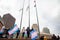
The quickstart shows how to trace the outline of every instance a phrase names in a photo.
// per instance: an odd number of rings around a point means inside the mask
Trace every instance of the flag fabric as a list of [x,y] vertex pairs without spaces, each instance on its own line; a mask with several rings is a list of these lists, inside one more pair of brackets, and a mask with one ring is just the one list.
[[37,31],[33,30],[30,32],[31,38],[32,40],[36,40],[36,39],[38,36]]
[[19,29],[17,25],[15,24],[14,23],[14,27],[13,27],[8,31],[9,35],[13,34],[19,31]]

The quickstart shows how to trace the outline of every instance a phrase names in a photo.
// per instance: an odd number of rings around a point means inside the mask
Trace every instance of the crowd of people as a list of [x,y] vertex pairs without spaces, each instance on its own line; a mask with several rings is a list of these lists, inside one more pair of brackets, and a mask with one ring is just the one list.
[[60,40],[59,34],[58,36],[54,36],[56,35],[54,34],[53,33],[52,40]]
[[[5,29],[2,28],[0,32],[0,38],[13,38],[14,36],[13,35],[15,34],[9,35],[8,30],[10,29],[7,29],[3,28]],[[17,39],[20,32],[15,33],[17,34],[16,37]],[[2,31],[2,32],[1,33],[1,31]]]
[[[0,20],[0,38],[13,38],[13,35],[15,34],[9,35],[8,31],[11,30],[6,28],[5,28],[4,24],[2,20]],[[17,39],[20,32],[19,30],[16,34],[17,34],[16,37]]]
[[[6,29],[2,21],[0,19],[0,38],[13,38],[14,36],[14,34],[9,35],[8,31],[12,28],[8,29]],[[30,33],[33,29],[34,28],[30,29],[28,26],[26,30],[25,27],[23,27],[22,32],[22,37],[25,38],[29,38],[30,37]],[[15,38],[19,38],[18,37],[20,33],[20,29],[19,32],[18,30],[16,34],[15,32],[16,36]],[[15,29],[14,28],[14,30],[15,30]]]
[[[2,21],[0,21],[0,38],[13,38],[14,34],[10,35],[9,36],[8,30],[9,30],[11,29],[6,29]],[[25,38],[30,38],[31,37],[30,32],[34,30],[33,27],[31,30],[28,26],[26,30],[25,27],[23,27],[22,32],[22,37]],[[52,39],[53,40],[60,40],[60,37],[59,36],[55,36],[55,34],[53,34]],[[17,39],[20,33],[20,30],[15,34],[17,34],[16,37]],[[44,36],[41,36],[40,39],[43,40],[44,40]]]
[[[19,29],[17,27],[14,27],[14,24],[13,27],[11,27],[11,28],[7,29],[4,24],[4,22],[2,21],[2,19],[0,19],[0,38],[14,38],[14,36],[16,34],[16,37],[15,38],[18,38],[19,34],[20,34],[20,28],[19,31],[16,31],[17,30]],[[24,26],[22,30],[22,36],[23,38],[29,38],[29,37],[32,37],[30,36],[30,33],[33,30],[33,28],[31,29],[28,26],[26,30]],[[11,30],[14,27],[14,28],[17,28],[12,30],[12,31]],[[16,33],[13,33],[15,29]],[[12,34],[13,33],[13,34]]]
[[[58,37],[57,35],[56,37],[54,33],[51,38],[51,40],[60,40],[59,34]],[[41,36],[40,39],[43,40],[44,40],[44,36]],[[48,40],[46,37],[45,40]]]
[[25,27],[23,27],[22,32],[22,37],[26,37],[29,38],[30,37],[30,33],[33,29],[34,28],[30,29],[28,26],[26,30]]
[[30,27],[26,27],[28,28],[26,30],[25,27],[23,27],[22,32],[22,38],[31,38],[31,40],[36,40],[38,37],[38,32],[34,29],[32,28],[31,30]]
[[[26,37],[29,38],[30,36],[30,32],[35,29],[32,28],[31,30],[28,26],[26,30],[25,27],[23,27],[22,32],[22,37]],[[56,37],[54,33],[51,38],[51,40],[60,40],[59,34],[58,37],[57,35]],[[42,36],[41,35],[40,40],[44,40],[44,38],[46,36]],[[45,39],[46,40],[47,40],[47,38]]]

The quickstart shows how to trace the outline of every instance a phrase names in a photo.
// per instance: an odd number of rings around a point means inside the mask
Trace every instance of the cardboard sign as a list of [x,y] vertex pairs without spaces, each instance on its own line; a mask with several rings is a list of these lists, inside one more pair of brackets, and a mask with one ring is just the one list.
[[5,14],[3,17],[4,24],[7,29],[11,28],[14,24],[15,22],[15,18],[9,14]]

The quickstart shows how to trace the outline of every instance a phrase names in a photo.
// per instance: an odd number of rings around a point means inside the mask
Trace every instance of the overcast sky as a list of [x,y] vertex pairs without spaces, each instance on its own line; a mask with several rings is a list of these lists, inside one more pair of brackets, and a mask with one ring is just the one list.
[[[39,19],[40,31],[42,31],[43,27],[48,27],[50,30],[51,34],[55,34],[58,35],[59,34],[60,36],[60,30],[59,32],[60,28],[60,0],[36,0],[37,4],[38,15]],[[23,12],[18,10],[22,9],[23,5],[23,0],[0,0],[0,15],[3,17],[4,14],[9,13],[16,18],[16,23],[18,26],[19,27],[20,27],[21,13]],[[32,27],[32,24],[33,24],[37,23],[36,18],[36,11],[34,5],[34,0],[30,0],[30,15],[31,15],[30,18],[31,20],[30,21],[31,23],[30,23]],[[28,7],[28,2],[29,0],[25,0],[24,7],[24,13],[23,18],[22,27],[28,27],[28,11],[26,11],[27,5]]]

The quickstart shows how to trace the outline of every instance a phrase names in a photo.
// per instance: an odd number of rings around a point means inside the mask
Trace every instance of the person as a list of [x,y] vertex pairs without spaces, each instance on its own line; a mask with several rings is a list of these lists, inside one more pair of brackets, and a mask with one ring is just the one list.
[[44,40],[47,40],[47,38],[48,37],[44,36]]
[[53,40],[57,40],[57,36],[56,38],[55,34],[53,34],[52,39]]
[[27,31],[25,30],[24,38],[27,38]]
[[41,36],[40,39],[43,40],[44,40],[44,36]]
[[20,31],[21,30],[18,30],[16,38],[18,38]]
[[27,30],[27,36],[29,39],[30,33],[30,28],[28,26],[26,30]]
[[37,31],[32,28],[30,31],[30,34],[31,40],[36,40],[38,38],[38,34]]
[[5,29],[3,21],[0,19],[0,38],[4,38],[2,36],[4,31],[4,27]]
[[24,37],[25,31],[25,27],[23,27],[22,32],[22,37]]
[[4,29],[4,32],[2,36],[4,37],[2,38],[8,38],[8,29]]
[[58,34],[57,39],[58,40],[60,39],[59,35]]
[[30,32],[34,30],[33,27],[30,31]]

